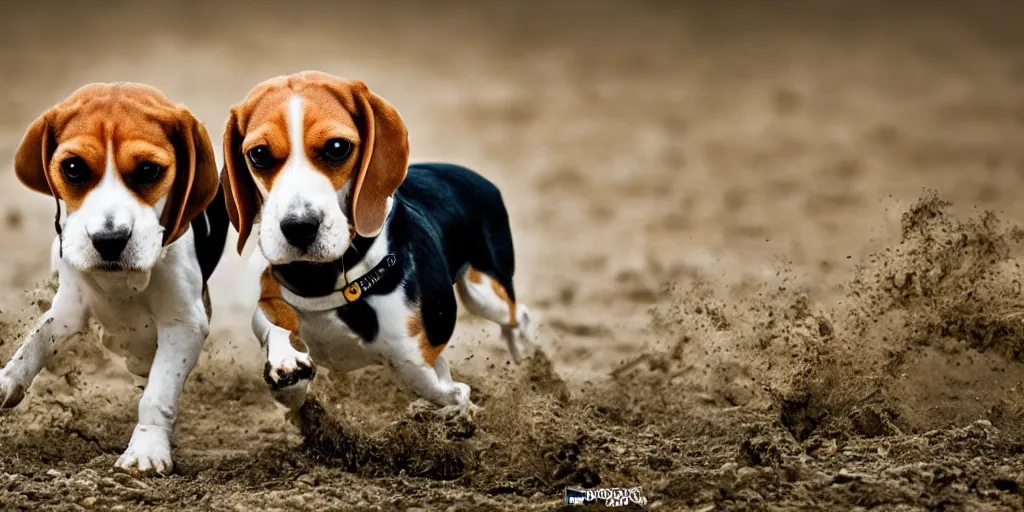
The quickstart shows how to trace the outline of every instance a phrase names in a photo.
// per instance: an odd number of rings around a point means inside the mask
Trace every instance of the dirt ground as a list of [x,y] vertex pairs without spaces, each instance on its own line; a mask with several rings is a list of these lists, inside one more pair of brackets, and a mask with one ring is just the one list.
[[[560,507],[564,487],[643,487],[651,510],[1007,510],[1024,508],[1024,272],[1021,268],[1024,168],[1024,4],[1009,1],[937,2],[683,2],[584,0],[570,2],[184,3],[34,3],[6,9],[1,24],[0,160],[9,162],[26,126],[42,111],[88,81],[131,80],[153,84],[192,109],[218,141],[229,110],[256,83],[274,75],[312,68],[363,80],[399,108],[409,127],[414,160],[449,160],[476,168],[503,188],[517,243],[517,295],[543,319],[537,336],[544,353],[521,367],[512,365],[493,325],[463,316],[448,359],[484,409],[472,422],[411,413],[388,373],[376,369],[317,377],[315,401],[291,424],[264,388],[260,351],[248,328],[254,276],[246,261],[228,250],[213,278],[214,329],[201,361],[187,383],[175,434],[175,475],[141,479],[110,469],[131,435],[139,393],[121,362],[102,351],[94,334],[71,341],[54,359],[18,408],[0,413],[0,508],[43,510],[550,510]],[[0,360],[5,361],[54,292],[47,275],[53,203],[20,187],[8,165],[0,175]]]

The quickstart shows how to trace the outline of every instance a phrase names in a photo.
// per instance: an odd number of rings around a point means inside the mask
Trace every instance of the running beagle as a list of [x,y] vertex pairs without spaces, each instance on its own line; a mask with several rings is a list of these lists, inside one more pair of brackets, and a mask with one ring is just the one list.
[[[115,464],[122,469],[166,474],[172,470],[171,433],[183,384],[196,362],[209,331],[210,305],[206,282],[223,254],[228,224],[212,146],[205,129],[186,108],[174,105],[154,87],[129,83],[102,83],[86,85],[46,112],[30,126],[15,155],[15,174],[26,187],[57,199],[57,235],[50,251],[59,286],[51,306],[26,335],[22,345],[0,371],[0,407],[17,406],[48,358],[62,341],[86,330],[90,315],[103,326],[102,343],[111,351],[125,358],[128,371],[148,380],[138,406],[138,421],[125,452]],[[66,218],[60,223],[61,203],[67,208]]]
[[456,324],[456,289],[470,312],[498,323],[515,362],[533,353],[531,316],[526,307],[516,302],[513,285],[514,255],[508,216],[499,190],[483,177],[465,168],[448,164],[409,164],[407,129],[396,110],[362,83],[312,71],[272,79],[257,85],[243,102],[232,110],[224,138],[225,167],[222,174],[229,218],[239,233],[238,253],[254,229],[266,265],[261,277],[261,294],[251,323],[255,335],[268,352],[264,375],[279,402],[293,409],[302,405],[318,363],[329,369],[345,372],[381,362],[393,368],[402,386],[448,411],[465,411],[471,406],[469,385],[453,381],[442,353]]

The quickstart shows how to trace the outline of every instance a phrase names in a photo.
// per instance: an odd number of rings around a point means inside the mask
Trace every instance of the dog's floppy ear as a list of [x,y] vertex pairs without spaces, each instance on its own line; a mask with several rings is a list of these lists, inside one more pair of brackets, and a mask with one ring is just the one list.
[[33,190],[50,196],[54,194],[49,182],[48,171],[50,160],[55,149],[55,143],[50,122],[51,112],[47,111],[31,124],[16,152],[15,159],[15,174],[24,185]]
[[378,235],[386,219],[388,198],[393,195],[406,176],[409,157],[409,150],[407,129],[396,109],[379,96],[371,92],[363,82],[352,82],[352,88],[361,121],[362,153],[352,195],[353,222],[357,233],[365,238]]
[[236,109],[232,109],[229,121],[225,131],[223,144],[224,160],[224,168],[222,174],[226,207],[230,221],[239,233],[237,247],[237,252],[241,254],[245,244],[251,233],[257,210],[256,187],[247,165],[242,149],[243,136],[241,132]]
[[165,227],[164,236],[164,246],[168,245],[176,240],[188,230],[190,222],[205,210],[215,197],[219,182],[214,153],[207,131],[197,119],[185,108],[178,107],[178,125],[174,131],[172,141],[175,149],[176,173],[168,201],[163,213],[162,223]]

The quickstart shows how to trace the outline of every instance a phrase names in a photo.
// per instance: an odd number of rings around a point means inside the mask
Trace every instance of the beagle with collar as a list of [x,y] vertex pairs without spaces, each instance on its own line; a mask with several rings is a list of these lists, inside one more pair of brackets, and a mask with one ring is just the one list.
[[498,323],[515,363],[533,353],[531,314],[517,302],[513,286],[514,252],[508,217],[499,189],[467,168],[446,164],[409,164],[408,132],[396,109],[361,83],[311,71],[271,79],[256,86],[242,103],[233,109],[224,138],[225,167],[222,174],[229,217],[239,233],[238,253],[254,229],[265,264],[261,278],[260,296],[252,321],[253,332],[267,352],[265,376],[277,400],[292,410],[302,405],[318,364],[342,373],[373,364],[386,364],[395,370],[400,384],[421,398],[449,411],[465,411],[471,406],[469,385],[453,381],[442,352],[453,333],[457,313],[456,291],[469,311]]
[[[51,249],[51,260],[58,275],[58,289],[50,307],[26,335],[20,348],[0,371],[0,407],[17,406],[48,358],[65,339],[87,330],[89,316],[102,325],[102,341],[105,347],[123,358],[130,373],[148,379],[138,406],[138,421],[125,452],[116,462],[118,468],[165,474],[172,470],[171,433],[183,384],[195,364],[209,332],[210,302],[206,283],[223,254],[228,222],[211,142],[205,129],[186,108],[174,105],[156,88],[134,83],[97,83],[82,87],[38,118],[29,128],[15,155],[15,172],[22,183],[34,191],[53,196],[57,202],[57,236]],[[62,224],[59,210],[63,203],[67,213]]]

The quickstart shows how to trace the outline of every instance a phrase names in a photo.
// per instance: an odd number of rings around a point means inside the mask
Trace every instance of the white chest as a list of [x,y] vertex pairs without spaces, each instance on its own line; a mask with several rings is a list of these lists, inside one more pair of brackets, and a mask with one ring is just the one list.
[[302,337],[309,347],[311,356],[316,363],[333,371],[348,372],[373,364],[379,363],[379,359],[372,353],[367,350],[361,338],[344,322],[337,315],[333,310],[324,312],[300,312],[301,330]]

